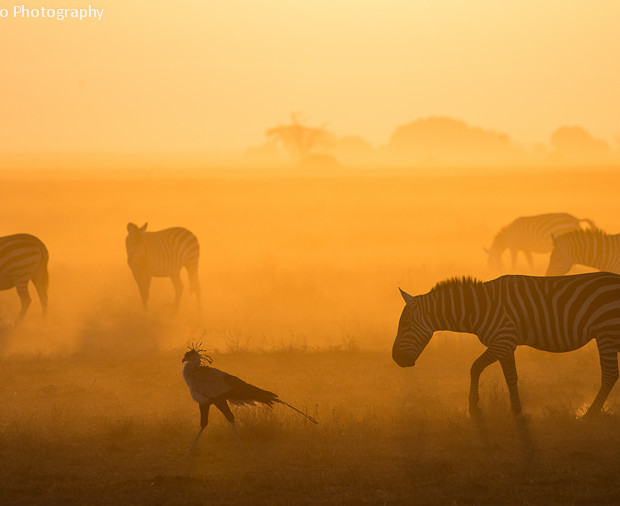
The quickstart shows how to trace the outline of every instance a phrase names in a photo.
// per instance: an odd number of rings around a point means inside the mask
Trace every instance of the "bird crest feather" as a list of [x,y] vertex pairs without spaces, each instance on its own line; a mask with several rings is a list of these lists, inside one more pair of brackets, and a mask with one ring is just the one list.
[[207,364],[209,365],[213,363],[212,357],[206,353],[207,350],[201,348],[203,343],[202,342],[196,343],[188,342],[187,347],[190,351],[197,353],[200,357],[203,364]]

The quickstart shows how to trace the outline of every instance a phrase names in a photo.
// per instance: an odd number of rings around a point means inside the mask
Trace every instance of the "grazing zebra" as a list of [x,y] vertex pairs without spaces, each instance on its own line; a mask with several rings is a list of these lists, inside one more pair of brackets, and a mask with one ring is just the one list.
[[526,345],[548,352],[565,352],[578,349],[594,338],[597,342],[602,372],[602,385],[587,414],[594,415],[599,412],[618,377],[617,355],[620,348],[620,276],[612,273],[597,272],[568,276],[542,277],[514,275],[506,275],[488,282],[482,282],[469,278],[448,280],[437,284],[429,293],[414,297],[400,290],[406,304],[401,316],[392,354],[394,361],[401,367],[413,366],[435,331],[443,330],[476,334],[487,349],[472,365],[469,404],[470,413],[478,414],[478,391],[479,377],[485,368],[496,361],[500,362],[509,389],[512,409],[517,415],[521,410],[514,353],[517,345]]
[[187,269],[190,281],[190,291],[195,293],[200,308],[200,285],[198,277],[199,245],[196,236],[186,229],[181,227],[175,227],[153,232],[146,232],[147,222],[141,228],[131,222],[127,226],[128,234],[126,240],[126,247],[129,266],[138,285],[145,310],[148,304],[149,290],[152,277],[170,277],[175,288],[175,299],[174,306],[176,311],[179,306],[183,290],[180,274],[182,266]]
[[596,226],[590,219],[579,219],[567,213],[549,213],[534,216],[520,217],[501,229],[494,238],[491,248],[485,250],[489,255],[489,265],[494,268],[501,268],[502,264],[501,258],[504,251],[509,248],[512,259],[512,269],[516,268],[517,254],[522,250],[531,268],[534,267],[532,253],[547,253],[553,249],[552,236],[575,230],[580,230],[580,222],[585,221],[591,227]]
[[16,234],[0,237],[0,290],[5,290],[15,287],[21,300],[21,310],[16,320],[17,324],[23,319],[31,303],[28,287],[28,283],[31,279],[38,293],[41,304],[44,318],[46,318],[48,298],[47,294],[49,279],[47,266],[49,255],[45,245],[37,238],[28,234]]
[[566,274],[574,264],[580,264],[600,270],[620,274],[620,234],[610,235],[599,229],[594,228],[586,230],[571,231],[553,238],[553,248],[546,274],[549,276]]

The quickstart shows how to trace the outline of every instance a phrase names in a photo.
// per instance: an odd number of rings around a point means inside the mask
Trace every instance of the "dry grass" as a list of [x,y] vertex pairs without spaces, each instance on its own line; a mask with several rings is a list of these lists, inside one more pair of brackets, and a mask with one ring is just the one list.
[[[587,386],[566,385],[574,377],[575,366],[595,359],[592,349],[565,356],[550,375],[544,362],[530,356],[519,356],[526,416],[517,424],[510,414],[507,394],[496,367],[482,378],[483,423],[477,425],[466,415],[467,365],[478,349],[464,344],[455,352],[445,339],[420,365],[420,370],[401,370],[391,363],[389,354],[336,350],[284,350],[269,352],[233,352],[216,355],[216,365],[270,389],[320,419],[315,427],[285,407],[235,409],[246,454],[240,452],[230,428],[217,411],[192,457],[182,457],[198,427],[198,411],[181,379],[179,358],[183,349],[124,358],[111,356],[51,358],[14,357],[3,360],[0,375],[2,406],[0,413],[0,502],[7,504],[204,504],[385,504],[413,503],[426,504],[549,504],[616,503],[620,498],[617,476],[620,446],[615,409],[594,421],[577,420],[576,412],[581,403],[593,400],[596,377],[588,377]],[[456,367],[441,367],[448,360]]]
[[[19,306],[14,291],[0,292],[0,504],[599,504],[620,502],[617,390],[611,394],[606,415],[589,422],[575,416],[593,400],[601,378],[595,349],[591,346],[572,354],[552,355],[525,349],[516,353],[525,418],[513,420],[499,366],[492,366],[481,378],[482,423],[473,423],[466,411],[469,366],[483,348],[472,336],[438,334],[413,369],[400,369],[391,361],[390,351],[402,305],[397,286],[416,294],[428,290],[437,280],[456,275],[473,275],[487,280],[499,274],[487,269],[481,247],[489,245],[496,231],[516,216],[551,211],[565,211],[593,219],[610,232],[618,232],[617,192],[620,176],[607,173],[503,174],[472,176],[353,177],[242,179],[168,175],[136,177],[23,174],[4,178],[0,213],[14,218],[1,235],[27,230],[43,238],[50,251],[50,324],[39,326],[37,300],[20,329],[8,326]],[[183,224],[198,234],[202,247],[201,279],[205,297],[204,312],[197,313],[187,293],[179,316],[170,315],[172,290],[168,279],[153,283],[151,313],[142,316],[136,288],[124,260],[125,223],[148,221],[154,229]],[[198,428],[198,410],[180,376],[183,343],[206,332],[204,339],[216,360],[215,365],[271,391],[320,419],[316,427],[285,408],[236,410],[246,453],[241,455],[230,427],[216,411],[192,458],[181,458]],[[535,273],[544,273],[545,259],[540,256]]]

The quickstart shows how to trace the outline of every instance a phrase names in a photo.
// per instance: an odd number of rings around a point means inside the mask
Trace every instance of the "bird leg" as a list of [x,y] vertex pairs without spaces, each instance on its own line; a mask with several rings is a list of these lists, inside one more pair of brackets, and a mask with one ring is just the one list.
[[209,402],[204,404],[199,404],[200,411],[201,417],[201,428],[192,443],[190,447],[186,452],[185,457],[187,457],[190,453],[197,441],[202,432],[206,427],[208,423],[208,416],[210,408]]
[[222,399],[213,403],[222,413],[231,424],[235,433],[237,440],[242,451],[245,451],[242,444],[236,427],[234,415],[231,410],[226,399]]
[[242,452],[244,452],[244,448],[240,439],[234,420],[232,422],[232,427],[233,429],[239,445],[241,449]]
[[190,453],[197,441],[202,432],[206,427],[206,425],[202,427],[201,428],[200,430],[194,439],[192,443],[186,453],[184,457],[188,457]]

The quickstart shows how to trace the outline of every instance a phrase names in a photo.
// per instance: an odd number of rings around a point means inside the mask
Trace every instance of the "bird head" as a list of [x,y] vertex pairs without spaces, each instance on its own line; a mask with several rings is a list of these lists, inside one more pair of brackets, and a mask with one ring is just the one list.
[[207,351],[200,348],[203,343],[195,344],[189,342],[187,346],[189,351],[185,353],[181,363],[188,362],[195,362],[199,364],[207,365],[207,366],[213,362],[211,357],[204,352]]

